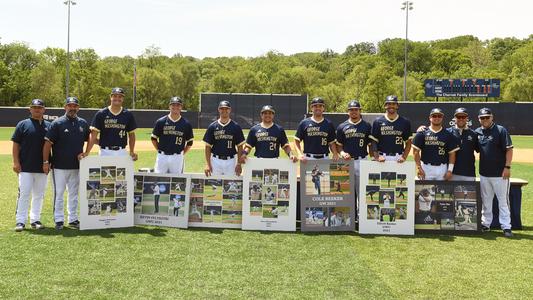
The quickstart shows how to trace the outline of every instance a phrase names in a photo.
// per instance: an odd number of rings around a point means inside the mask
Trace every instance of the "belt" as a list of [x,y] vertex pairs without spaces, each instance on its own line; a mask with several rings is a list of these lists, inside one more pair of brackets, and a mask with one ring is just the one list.
[[425,165],[438,166],[446,165],[443,163],[439,163],[441,164],[435,163],[426,163],[424,162]]
[[230,156],[226,156],[216,155],[213,154],[213,157],[223,160],[227,160],[235,158],[234,157],[234,155]]
[[116,151],[124,149],[125,147],[116,146],[112,146],[110,147],[103,147],[103,149],[107,150],[111,150]]
[[170,153],[159,150],[158,151],[159,154],[170,155],[179,155],[183,154],[181,152],[179,153]]
[[318,155],[312,154],[310,154],[306,153],[305,156],[317,159],[319,159],[327,157],[327,155],[323,154]]
[[399,154],[400,154],[400,155],[404,153],[389,153],[379,152],[380,155],[391,156],[395,156]]

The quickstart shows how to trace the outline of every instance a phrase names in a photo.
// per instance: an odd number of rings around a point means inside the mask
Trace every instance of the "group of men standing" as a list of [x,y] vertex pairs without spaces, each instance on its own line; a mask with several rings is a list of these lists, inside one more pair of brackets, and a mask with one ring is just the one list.
[[[354,160],[356,183],[358,187],[360,161],[368,158],[381,162],[388,161],[405,162],[412,147],[420,179],[475,180],[475,162],[474,151],[480,151],[480,173],[483,204],[483,229],[488,230],[492,221],[492,200],[495,193],[500,203],[500,223],[506,236],[512,236],[510,225],[510,213],[507,205],[512,147],[510,136],[502,126],[494,124],[492,113],[487,107],[480,110],[479,117],[481,127],[474,131],[467,127],[468,113],[464,108],[458,108],[454,114],[456,126],[443,130],[443,112],[438,108],[431,110],[428,127],[421,127],[413,138],[410,121],[398,114],[399,105],[397,97],[390,95],[385,100],[385,114],[377,118],[372,125],[362,119],[360,103],[356,100],[350,101],[347,107],[348,119],[336,128],[328,119],[324,118],[325,102],[322,98],[313,98],[310,105],[312,116],[301,121],[295,135],[295,153],[290,145],[284,129],[274,122],[275,108],[268,104],[261,108],[261,122],[251,128],[246,139],[239,124],[230,119],[231,105],[229,101],[221,101],[218,106],[219,118],[208,126],[203,137],[205,145],[205,175],[240,175],[251,149],[255,147],[255,158],[279,158],[281,148],[292,162],[327,159],[331,151],[333,160]],[[77,116],[79,109],[79,99],[72,97],[67,98],[65,104],[66,114],[51,123],[43,119],[44,101],[35,98],[30,104],[31,117],[18,123],[12,138],[13,148],[14,171],[19,174],[19,197],[17,202],[16,231],[22,231],[25,227],[30,203],[29,198],[33,193],[30,217],[31,228],[44,229],[40,219],[41,210],[48,173],[52,173],[54,188],[54,218],[56,230],[64,227],[63,194],[66,188],[68,192],[68,224],[72,227],[79,227],[77,213],[79,178],[79,161],[88,155],[95,143],[100,145],[100,156],[131,156],[134,161],[138,158],[135,149],[135,130],[137,126],[133,114],[122,106],[124,99],[124,89],[114,87],[110,95],[110,105],[95,114],[90,127],[85,120]],[[184,155],[192,148],[194,136],[191,124],[181,116],[183,101],[178,97],[172,97],[169,102],[169,114],[156,120],[151,137],[152,144],[158,153],[155,164],[155,172],[181,174],[184,168]]]

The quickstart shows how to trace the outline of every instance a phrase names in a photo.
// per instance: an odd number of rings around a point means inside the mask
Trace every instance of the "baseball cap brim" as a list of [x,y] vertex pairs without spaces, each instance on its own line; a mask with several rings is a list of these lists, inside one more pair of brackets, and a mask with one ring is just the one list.
[[492,116],[494,115],[490,114],[486,113],[487,114],[481,114],[477,116],[479,117]]

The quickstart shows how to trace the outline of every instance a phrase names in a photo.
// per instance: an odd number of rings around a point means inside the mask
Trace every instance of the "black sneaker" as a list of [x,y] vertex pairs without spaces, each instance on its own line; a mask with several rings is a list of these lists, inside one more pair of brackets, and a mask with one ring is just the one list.
[[43,229],[45,228],[43,224],[39,221],[38,221],[31,223],[31,227],[34,229]]
[[489,232],[490,231],[490,227],[488,227],[484,225],[481,226],[481,231],[484,232]]
[[511,229],[504,229],[503,232],[504,236],[508,238],[509,238],[513,237],[513,233],[512,233]]
[[69,225],[69,226],[74,228],[79,229],[79,222],[80,224],[79,220],[75,220],[77,221],[70,222]]
[[15,229],[13,229],[17,232],[20,232],[24,230],[25,226],[25,224],[21,223],[17,223]]
[[62,230],[64,227],[64,222],[56,222],[55,225],[55,229],[58,230]]

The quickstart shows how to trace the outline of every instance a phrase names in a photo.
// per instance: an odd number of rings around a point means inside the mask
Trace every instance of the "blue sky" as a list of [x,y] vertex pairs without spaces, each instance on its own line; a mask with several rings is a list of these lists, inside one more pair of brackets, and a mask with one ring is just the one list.
[[[191,0],[77,0],[71,11],[71,49],[92,48],[101,56],[140,55],[147,46],[154,45],[160,47],[163,54],[168,55],[179,53],[200,58],[208,56],[259,56],[273,49],[285,54],[309,51],[316,52],[329,48],[342,53],[346,46],[358,42],[377,42],[384,38],[405,37],[405,12],[400,9],[402,1],[380,0],[330,0],[326,1],[278,0],[261,1],[229,0],[225,1]],[[496,37],[512,37],[524,38],[533,33],[533,24],[530,20],[533,9],[533,1],[521,0],[496,1],[492,0],[449,0],[445,1],[425,0],[414,0],[414,7],[409,16],[409,39],[424,41],[469,34],[485,39]],[[67,25],[67,9],[62,0],[0,0],[0,43],[19,41],[28,43],[30,47],[39,50],[48,46],[66,48]]]

